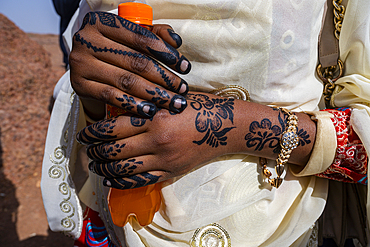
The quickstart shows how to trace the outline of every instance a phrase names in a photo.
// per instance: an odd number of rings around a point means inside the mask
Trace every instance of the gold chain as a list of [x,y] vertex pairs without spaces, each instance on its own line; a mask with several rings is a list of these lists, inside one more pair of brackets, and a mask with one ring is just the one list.
[[323,69],[321,64],[318,65],[317,70],[318,75],[320,78],[324,83],[324,88],[323,92],[324,98],[328,106],[330,101],[330,100],[335,87],[335,86],[334,82],[338,79],[343,75],[344,66],[343,62],[339,59],[338,58],[338,63],[337,65],[328,67]]
[[[344,66],[343,62],[338,58],[338,65],[328,67],[323,69],[320,63],[317,67],[317,71],[318,75],[324,84],[324,88],[323,93],[325,101],[327,106],[330,106],[331,97],[335,88],[335,81],[340,78],[343,74]],[[345,12],[345,7],[341,4],[343,0],[334,0],[332,1],[334,8],[333,10],[334,14],[334,26],[335,24],[334,36],[339,40],[341,30]]]
[[345,12],[345,8],[342,4],[341,6],[342,0],[333,0],[333,4],[334,8],[333,13],[334,11],[334,21],[335,29],[334,33],[335,37],[339,40],[339,38],[341,30]]

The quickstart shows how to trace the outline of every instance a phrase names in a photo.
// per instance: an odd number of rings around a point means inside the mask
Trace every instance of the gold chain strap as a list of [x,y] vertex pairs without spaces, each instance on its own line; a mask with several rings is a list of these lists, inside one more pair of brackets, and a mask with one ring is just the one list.
[[342,4],[341,6],[342,0],[333,0],[333,4],[334,8],[333,13],[334,11],[334,19],[335,29],[334,33],[336,38],[339,40],[341,30],[344,17],[345,12],[345,8]]
[[[338,58],[338,64],[334,66],[331,66],[323,69],[320,63],[317,67],[317,73],[320,78],[324,84],[324,88],[323,92],[325,101],[327,106],[330,106],[331,97],[335,88],[335,81],[339,79],[343,75],[344,65],[342,61]],[[334,22],[335,28],[334,35],[339,41],[340,34],[345,13],[345,7],[341,4],[343,0],[333,0],[332,3],[334,7],[333,11],[334,13]]]

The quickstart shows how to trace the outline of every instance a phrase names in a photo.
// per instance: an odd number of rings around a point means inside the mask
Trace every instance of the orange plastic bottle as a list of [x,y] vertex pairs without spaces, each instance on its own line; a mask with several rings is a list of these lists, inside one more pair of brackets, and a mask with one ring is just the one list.
[[[140,225],[143,226],[150,224],[152,222],[154,215],[159,209],[161,201],[161,183],[148,185],[140,188],[122,190],[111,188],[108,195],[108,205],[111,215],[114,224],[121,227],[127,223],[130,217],[136,217]],[[150,30],[152,27],[153,12],[151,7],[143,3],[133,2],[127,2],[119,5],[118,8],[118,12],[119,16],[142,26]],[[107,116],[108,118],[126,113],[122,109],[107,105]]]

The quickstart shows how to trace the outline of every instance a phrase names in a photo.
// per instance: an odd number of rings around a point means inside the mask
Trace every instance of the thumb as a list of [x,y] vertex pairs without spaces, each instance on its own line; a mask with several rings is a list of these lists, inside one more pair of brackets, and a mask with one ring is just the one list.
[[180,36],[175,32],[171,26],[164,24],[154,24],[152,32],[154,33],[160,37],[174,48],[179,48],[182,44],[182,40]]

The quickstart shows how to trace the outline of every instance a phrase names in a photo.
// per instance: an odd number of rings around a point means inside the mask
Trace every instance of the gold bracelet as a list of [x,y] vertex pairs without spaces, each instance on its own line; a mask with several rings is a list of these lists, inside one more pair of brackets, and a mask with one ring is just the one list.
[[272,179],[270,178],[272,174],[267,168],[267,158],[260,158],[260,163],[262,167],[264,176],[266,176],[271,186],[278,188],[282,184],[283,180],[281,177],[284,171],[284,165],[288,162],[291,152],[298,146],[299,140],[297,133],[298,117],[287,109],[283,108],[278,108],[282,112],[288,116],[287,121],[286,129],[282,134],[280,141],[281,151],[278,156],[276,160],[275,170],[278,177]]

